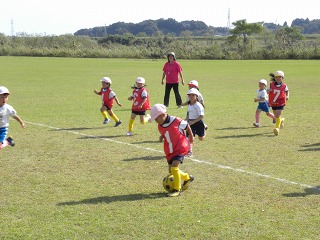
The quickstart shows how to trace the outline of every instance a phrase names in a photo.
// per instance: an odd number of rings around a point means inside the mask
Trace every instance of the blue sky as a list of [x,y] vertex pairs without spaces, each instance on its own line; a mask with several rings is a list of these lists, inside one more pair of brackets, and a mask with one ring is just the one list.
[[263,0],[224,0],[220,1],[206,0],[191,1],[189,0],[164,0],[160,1],[150,0],[124,0],[120,1],[100,0],[34,0],[3,0],[1,4],[0,13],[0,32],[10,36],[13,29],[14,34],[24,32],[29,34],[56,35],[73,33],[80,29],[108,25],[118,22],[129,22],[136,23],[150,19],[155,20],[161,18],[172,18],[178,21],[191,20],[197,20],[205,22],[208,25],[216,27],[223,27],[227,26],[228,20],[228,9],[230,9],[230,23],[243,19],[247,19],[247,22],[256,22],[260,21],[278,23],[282,25],[286,20],[290,24],[296,18],[320,19],[320,14],[318,10],[318,0],[293,1],[291,0],[271,0],[267,1]]

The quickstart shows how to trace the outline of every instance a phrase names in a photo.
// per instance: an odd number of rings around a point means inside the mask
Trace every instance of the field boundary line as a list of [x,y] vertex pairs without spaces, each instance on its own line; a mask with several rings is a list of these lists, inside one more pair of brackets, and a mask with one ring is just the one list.
[[[239,168],[235,168],[228,166],[215,163],[209,162],[191,157],[185,157],[188,159],[194,162],[210,165],[214,166],[218,168],[233,171],[242,173],[246,174],[274,180],[284,183],[292,185],[295,185],[307,188],[311,188],[320,191],[320,188],[318,187],[306,184],[288,180],[281,178],[270,176],[272,175],[265,174],[244,170]],[[139,145],[119,141],[107,138],[101,138],[97,136],[83,133],[66,129],[62,128],[55,127],[48,125],[40,123],[36,123],[25,121],[24,122],[29,124],[32,125],[51,129],[58,130],[65,132],[92,138],[94,138],[111,142],[124,145],[130,146],[132,147],[146,150],[161,153],[163,153],[163,151],[158,150],[151,148],[146,147]]]

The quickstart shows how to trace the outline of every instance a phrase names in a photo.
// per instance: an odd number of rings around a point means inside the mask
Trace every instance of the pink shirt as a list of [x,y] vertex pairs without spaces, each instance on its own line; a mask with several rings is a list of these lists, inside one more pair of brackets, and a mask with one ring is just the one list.
[[163,68],[163,72],[165,72],[166,78],[166,83],[170,84],[174,83],[178,83],[179,81],[179,73],[182,72],[182,68],[178,61],[173,61],[172,63],[168,62],[166,62]]

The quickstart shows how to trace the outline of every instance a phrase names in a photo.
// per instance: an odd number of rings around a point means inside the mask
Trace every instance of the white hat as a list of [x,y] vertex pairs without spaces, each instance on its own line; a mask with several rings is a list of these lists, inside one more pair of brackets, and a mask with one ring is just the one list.
[[99,81],[111,84],[112,82],[110,78],[108,77],[104,77]]
[[0,86],[0,94],[9,94],[10,95],[9,91],[6,87],[2,86]]
[[280,71],[276,71],[274,74],[274,76],[280,76],[284,78],[284,72],[279,70]]
[[136,83],[140,83],[145,84],[145,79],[143,77],[139,77],[136,79]]
[[170,52],[167,54],[167,57],[168,59],[171,54],[175,60],[176,59],[175,54],[174,52]]
[[155,119],[159,116],[164,113],[166,113],[166,106],[162,104],[155,104],[151,109],[150,115],[151,115],[150,121],[151,119],[151,121]]
[[258,82],[261,83],[263,83],[266,87],[267,85],[267,80],[263,79],[262,79]]
[[198,81],[194,80],[192,80],[187,84],[190,86],[194,86],[198,88]]
[[199,96],[199,91],[197,89],[193,88],[192,88],[188,91],[187,95],[191,94],[195,94],[195,95]]

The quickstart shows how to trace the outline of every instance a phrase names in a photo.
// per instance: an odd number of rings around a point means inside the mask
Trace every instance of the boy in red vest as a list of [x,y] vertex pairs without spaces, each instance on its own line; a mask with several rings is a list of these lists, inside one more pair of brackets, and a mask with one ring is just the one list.
[[[174,191],[168,194],[169,197],[175,197],[180,196],[182,191],[187,189],[190,183],[194,180],[193,176],[183,172],[179,169],[179,165],[183,163],[185,157],[189,150],[188,142],[186,138],[185,131],[189,134],[189,141],[193,144],[193,135],[190,127],[188,123],[180,118],[168,115],[166,112],[166,108],[165,105],[159,104],[155,104],[151,109],[151,116],[150,121],[155,120],[158,124],[158,130],[162,137],[164,141],[164,150],[168,164],[169,169],[169,173],[173,175],[174,179]],[[181,187],[181,179],[184,181]]]
[[102,106],[100,110],[104,118],[104,120],[103,124],[106,124],[110,122],[110,120],[108,117],[107,113],[113,118],[116,123],[114,127],[118,127],[122,122],[123,121],[119,120],[117,116],[113,113],[112,108],[115,100],[117,104],[121,107],[122,105],[119,101],[116,95],[110,87],[112,82],[110,78],[108,77],[104,77],[100,80],[102,83],[102,87],[100,91],[94,90],[94,94],[101,95],[102,102]]
[[129,125],[128,129],[127,136],[132,136],[132,132],[135,119],[138,114],[140,117],[140,122],[141,124],[145,124],[150,119],[150,115],[146,114],[146,110],[150,110],[149,95],[147,89],[145,88],[146,84],[145,85],[145,80],[143,77],[139,77],[136,79],[135,86],[132,88],[134,89],[131,96],[127,99],[131,101],[133,100],[131,117],[129,121]]

